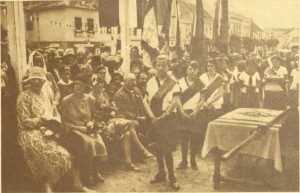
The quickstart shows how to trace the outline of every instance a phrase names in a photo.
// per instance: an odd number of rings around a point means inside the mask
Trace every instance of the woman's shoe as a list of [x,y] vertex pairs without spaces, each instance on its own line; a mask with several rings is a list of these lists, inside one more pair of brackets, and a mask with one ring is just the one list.
[[165,181],[166,175],[165,173],[158,173],[154,178],[154,179],[149,182],[152,184],[159,183]]
[[44,192],[48,193],[52,193],[53,191],[50,185],[46,183],[45,183],[43,187],[44,191]]
[[181,170],[189,168],[187,167],[187,163],[181,162],[176,168],[176,170]]
[[175,190],[179,190],[180,188],[178,181],[174,183],[170,183],[171,187]]
[[97,185],[96,184],[95,180],[92,178],[87,178],[89,179],[85,180],[85,184],[89,187]]
[[175,190],[179,190],[180,186],[179,188],[179,184],[175,176],[174,175],[170,175],[172,176],[169,176],[169,179],[171,187]]
[[75,191],[78,192],[86,192],[93,193],[97,191],[88,188],[84,186],[80,187],[75,187]]
[[103,183],[105,181],[101,174],[98,172],[97,171],[94,175],[94,179],[96,182],[100,182]]
[[195,160],[191,160],[191,168],[194,170],[198,170],[198,168],[197,164]]
[[133,171],[140,171],[141,169],[140,168],[136,166],[131,162],[131,163],[125,165],[126,168]]
[[146,149],[143,150],[143,155],[145,158],[149,158],[153,157],[153,154],[152,154]]

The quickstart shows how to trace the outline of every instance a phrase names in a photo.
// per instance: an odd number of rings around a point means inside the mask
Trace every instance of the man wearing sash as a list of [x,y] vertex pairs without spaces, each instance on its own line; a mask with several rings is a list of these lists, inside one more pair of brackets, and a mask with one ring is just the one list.
[[173,112],[177,105],[177,101],[179,100],[180,90],[179,85],[167,74],[169,67],[169,62],[166,56],[161,55],[156,58],[157,62],[156,67],[157,72],[157,76],[150,79],[147,84],[147,94],[146,94],[143,102],[147,113],[152,122],[151,127],[151,132],[154,139],[153,147],[155,148],[159,172],[155,177],[150,183],[158,183],[165,180],[166,174],[164,168],[164,159],[168,170],[168,173],[170,184],[175,190],[179,190],[179,184],[174,174],[173,169],[173,157],[172,152],[175,151],[177,142],[176,139],[178,135],[177,132],[177,127],[178,123]]
[[200,94],[201,89],[204,87],[198,77],[199,67],[198,62],[193,61],[188,65],[187,72],[187,76],[179,80],[179,85],[182,90],[182,94],[178,104],[178,109],[180,113],[182,118],[181,131],[181,143],[182,159],[181,163],[177,166],[176,170],[186,169],[188,163],[187,158],[189,143],[190,140],[190,159],[191,167],[194,171],[198,169],[195,159],[196,154],[200,147],[202,140],[203,133],[200,132],[205,130],[200,128],[204,125],[202,123],[205,119],[205,114],[201,111],[203,104],[205,101],[205,96]]
[[207,73],[205,73],[200,76],[200,80],[205,87],[203,93],[204,91],[206,101],[203,105],[204,108],[206,113],[207,118],[206,119],[206,124],[218,117],[222,115],[222,111],[223,97],[224,93],[226,93],[224,87],[224,79],[217,72],[217,68],[216,70],[217,65],[217,61],[214,59],[207,61]]

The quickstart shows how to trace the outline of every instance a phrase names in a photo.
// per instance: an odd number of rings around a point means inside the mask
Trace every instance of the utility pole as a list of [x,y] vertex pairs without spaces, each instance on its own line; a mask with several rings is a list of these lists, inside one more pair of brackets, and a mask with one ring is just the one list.
[[7,4],[7,20],[9,21],[8,30],[8,45],[12,67],[13,67],[16,75],[16,79],[18,83],[20,93],[22,89],[21,81],[25,73],[26,68],[25,67],[27,63],[26,56],[25,28],[24,17],[23,2],[21,1],[8,1]]
[[121,67],[122,72],[124,73],[128,73],[130,70],[130,43],[129,28],[129,24],[128,20],[130,16],[128,9],[129,11],[129,9],[127,0],[120,0],[119,3],[119,8],[121,32],[121,53],[123,57],[123,63]]

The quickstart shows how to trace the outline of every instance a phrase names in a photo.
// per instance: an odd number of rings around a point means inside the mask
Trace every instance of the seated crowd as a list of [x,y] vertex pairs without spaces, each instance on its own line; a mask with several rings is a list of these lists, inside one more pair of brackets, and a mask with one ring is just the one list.
[[106,167],[110,156],[114,152],[109,148],[112,143],[117,143],[123,154],[123,160],[127,169],[135,171],[141,171],[133,162],[132,155],[132,146],[135,146],[136,153],[144,160],[154,156],[146,149],[153,148],[157,157],[158,173],[150,183],[157,183],[165,179],[164,162],[167,166],[170,183],[174,189],[178,189],[179,185],[173,171],[173,158],[172,153],[176,148],[177,142],[181,140],[182,162],[176,167],[177,171],[188,167],[188,150],[190,146],[190,163],[192,169],[197,170],[196,154],[200,151],[204,141],[206,128],[208,123],[218,117],[237,108],[261,108],[263,102],[263,108],[279,110],[283,110],[288,106],[298,107],[299,74],[298,53],[289,63],[278,55],[267,56],[251,55],[231,55],[227,56],[212,51],[206,64],[200,64],[196,61],[190,61],[188,53],[184,54],[182,59],[169,61],[165,55],[158,55],[153,68],[144,65],[136,47],[131,48],[130,73],[124,74],[121,70],[123,59],[119,51],[114,57],[108,54],[96,55],[89,54],[85,48],[79,48],[75,51],[70,48],[65,50],[52,48],[34,51],[30,55],[26,71],[22,83],[24,91],[18,97],[17,104],[19,131],[19,143],[24,153],[26,161],[35,177],[43,183],[45,190],[50,192],[62,175],[69,173],[77,191],[92,191],[88,188],[99,182],[104,182],[101,172],[101,168]]

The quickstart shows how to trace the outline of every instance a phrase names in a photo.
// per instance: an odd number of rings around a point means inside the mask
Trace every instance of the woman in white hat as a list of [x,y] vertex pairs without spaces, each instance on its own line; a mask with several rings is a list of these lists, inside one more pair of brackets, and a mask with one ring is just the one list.
[[[25,159],[34,177],[43,183],[45,192],[51,192],[54,185],[58,182],[60,178],[70,170],[72,163],[72,158],[68,151],[54,141],[44,137],[41,131],[42,128],[48,120],[55,120],[60,122],[61,118],[54,104],[54,98],[52,93],[42,88],[44,84],[47,80],[43,69],[38,67],[34,67],[30,69],[28,80],[30,87],[19,95],[17,101],[18,122],[19,136],[18,141],[24,153]],[[84,190],[78,174],[76,179],[75,171],[73,173],[74,185],[80,190]]]

